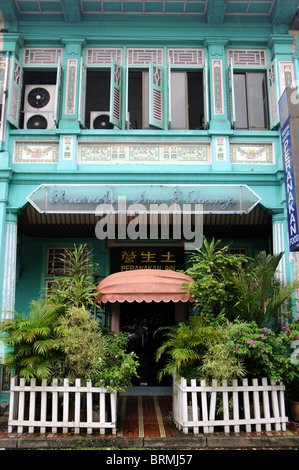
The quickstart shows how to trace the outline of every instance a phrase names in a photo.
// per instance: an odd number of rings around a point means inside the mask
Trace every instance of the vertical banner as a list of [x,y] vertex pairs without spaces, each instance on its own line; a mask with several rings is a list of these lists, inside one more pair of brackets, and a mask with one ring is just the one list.
[[297,200],[297,193],[299,189],[299,165],[292,155],[297,155],[299,150],[298,121],[299,113],[298,94],[298,90],[293,88],[287,88],[284,92],[279,102],[279,108],[281,128],[282,153],[283,157],[285,185],[287,213],[289,246],[290,251],[299,251],[299,234],[298,223]]

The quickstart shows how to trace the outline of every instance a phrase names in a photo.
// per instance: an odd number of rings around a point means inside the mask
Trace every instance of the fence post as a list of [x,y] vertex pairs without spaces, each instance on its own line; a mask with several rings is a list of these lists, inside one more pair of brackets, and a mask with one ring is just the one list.
[[[192,412],[192,421],[198,421],[198,404],[196,386],[197,386],[196,381],[196,379],[192,379],[191,382],[192,392],[191,392]],[[193,432],[196,434],[198,434],[199,430],[199,428],[197,427],[193,427]]]
[[[69,385],[69,383],[68,379],[64,379],[64,383],[63,402],[63,422],[68,426],[69,418],[69,391],[67,390]],[[67,433],[68,431],[68,427],[66,427],[63,428],[63,433]]]
[[[253,396],[253,401],[254,417],[255,419],[260,420],[261,417],[260,412],[260,404],[258,386],[258,379],[253,379],[252,382],[254,387]],[[256,431],[259,432],[261,431],[261,424],[256,424]]]
[[[45,424],[46,420],[47,410],[47,394],[46,389],[47,385],[47,381],[48,380],[44,379],[42,380],[41,403],[41,417],[40,415],[41,424]],[[40,427],[40,432],[43,433],[45,433],[46,429],[45,425]]]
[[[279,393],[280,412],[281,417],[285,417],[285,407],[284,392],[285,388],[283,384],[284,383],[280,383],[281,389]],[[286,431],[286,422],[282,422],[282,430],[285,431]]]
[[[110,398],[111,416],[111,421],[116,424],[117,416],[117,412],[116,408],[117,402],[117,394],[118,393],[114,392],[110,394]],[[116,434],[116,425],[113,429],[112,427],[112,433],[115,434]]]
[[[105,392],[101,391],[100,394],[100,422],[103,423],[105,422],[106,410],[105,396]],[[105,434],[105,430],[104,428],[100,428],[100,434]]]
[[[36,407],[36,393],[35,389],[36,383],[36,379],[34,378],[32,378],[30,384],[33,390],[30,391],[29,413],[29,420],[30,422],[34,422],[35,420],[35,416],[36,410],[35,405]],[[30,426],[28,431],[30,432],[28,433],[33,433],[34,431],[34,426]]]
[[[208,410],[207,393],[205,390],[206,385],[206,381],[205,380],[201,380],[200,383],[200,385],[203,390],[201,394],[201,416],[203,421],[206,422],[208,421]],[[208,427],[203,427],[204,433],[207,433],[209,429]]]
[[[273,380],[270,381],[270,382],[273,387],[273,389],[271,393],[272,403],[273,413],[275,418],[279,418],[279,413],[278,396],[278,392],[275,386],[276,386],[276,382]],[[275,425],[275,429],[276,431],[280,431],[281,429],[280,423],[276,421]]]
[[[211,398],[210,402],[210,406],[209,421],[214,421],[215,419],[216,414],[216,410],[217,390],[217,380],[213,379],[212,382]],[[209,432],[213,432],[214,430],[214,426],[209,426]]]
[[[90,380],[87,383],[87,388],[88,390],[86,395],[87,409],[87,423],[92,423],[93,419],[92,400],[92,394],[90,390],[91,390],[92,384]],[[87,434],[92,434],[92,427],[88,427],[87,430]]]
[[76,391],[75,392],[75,405],[74,420],[75,434],[77,434],[80,432],[80,428],[79,425],[81,420],[80,411],[81,413],[80,398],[81,398],[80,389],[81,380],[80,379],[76,379],[75,382]]
[[[224,379],[222,382],[222,386],[223,406],[223,414],[224,420],[225,422],[229,421],[229,400],[227,388],[227,380]],[[230,427],[229,425],[225,425],[224,428],[225,433],[229,433],[230,429]]]
[[[262,384],[264,388],[263,393],[263,399],[264,415],[266,420],[269,420],[270,418],[270,414],[269,395],[269,391],[267,390],[268,384],[267,378],[262,378]],[[266,422],[266,431],[271,431],[271,424],[268,422]]]
[[[54,389],[52,393],[52,421],[53,423],[57,423],[58,419],[58,393],[55,389],[58,385],[58,380],[53,378],[52,385]],[[52,432],[53,434],[57,433],[57,427],[52,427]]]
[[[18,395],[15,391],[15,387],[17,379],[17,376],[13,376],[12,378],[11,376],[10,396],[9,416],[9,423],[12,422],[15,416],[16,412],[17,403],[18,399]],[[12,426],[10,425],[8,425],[8,433],[12,433]]]
[[[238,421],[239,419],[239,397],[237,389],[238,385],[238,381],[239,380],[235,379],[233,381],[233,388],[234,386],[233,395],[233,416],[234,420]],[[240,426],[238,425],[234,425],[234,432],[239,433],[240,431]]]

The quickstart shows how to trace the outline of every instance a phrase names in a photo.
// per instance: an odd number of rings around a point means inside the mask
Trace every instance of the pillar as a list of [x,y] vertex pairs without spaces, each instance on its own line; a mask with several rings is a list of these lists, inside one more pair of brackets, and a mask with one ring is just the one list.
[[3,284],[1,308],[1,319],[14,318],[15,299],[16,277],[17,244],[17,225],[18,217],[16,212],[9,211],[8,209],[6,225],[6,236],[3,260],[4,260],[3,277]]

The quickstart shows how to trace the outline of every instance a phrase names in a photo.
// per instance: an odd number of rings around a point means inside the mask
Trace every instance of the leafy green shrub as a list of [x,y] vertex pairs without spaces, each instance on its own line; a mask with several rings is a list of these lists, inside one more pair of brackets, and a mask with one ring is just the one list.
[[243,361],[248,377],[257,378],[266,377],[273,380],[277,383],[283,382],[287,386],[292,383],[299,373],[299,365],[292,362],[290,355],[290,345],[295,339],[299,339],[299,330],[298,325],[293,324],[289,327],[284,327],[278,334],[266,327],[260,329],[254,321],[249,323],[236,321],[236,328],[233,329],[228,340],[228,345],[235,355]]
[[25,378],[27,382],[32,378],[45,379],[50,379],[56,366],[62,359],[62,354],[60,349],[60,345],[57,333],[57,323],[58,315],[56,307],[44,300],[36,301],[31,301],[29,313],[25,315],[15,314],[15,319],[6,319],[1,326],[0,331],[3,335],[2,340],[8,345],[8,352],[5,358],[5,363],[9,369],[14,371],[20,376]]

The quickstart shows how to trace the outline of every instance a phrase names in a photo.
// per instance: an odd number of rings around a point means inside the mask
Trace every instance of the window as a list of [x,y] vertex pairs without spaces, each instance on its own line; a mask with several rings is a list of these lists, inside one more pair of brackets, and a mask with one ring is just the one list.
[[171,129],[205,129],[204,116],[203,73],[202,71],[171,71]]
[[[176,70],[171,72],[167,85],[170,92],[168,107],[168,112],[170,111],[168,118],[168,127],[173,130],[186,129],[205,129],[204,116],[203,75],[203,71],[182,71]],[[161,72],[162,77],[157,79],[157,88],[153,87],[152,95],[153,103],[156,99],[156,108],[153,104],[154,111],[156,110],[156,117],[153,112],[153,120],[158,121],[150,124],[150,111],[149,106],[151,97],[148,71],[137,71],[131,70],[129,74],[128,99],[128,109],[131,129],[148,129],[154,125],[157,127],[165,128],[165,124],[163,124],[163,117],[160,113],[165,113],[161,100],[165,99],[162,92],[158,95],[158,88],[162,88],[161,83],[163,79],[163,71]],[[158,125],[161,121],[161,126]]]
[[86,93],[86,104],[85,102],[86,110],[85,119],[86,127],[92,129],[112,129],[114,126],[110,122],[109,116],[110,106],[110,70],[104,70],[100,69],[96,70],[92,69],[87,72]]
[[208,85],[206,64],[200,67],[189,67],[186,71],[176,66],[157,64],[146,60],[143,64],[123,66],[112,59],[110,69],[98,65],[86,67],[82,58],[80,69],[79,118],[82,127],[99,130],[110,129],[194,129],[203,129],[207,127],[208,119]]
[[57,62],[55,67],[47,67],[23,70],[21,63],[13,56],[11,59],[7,111],[7,121],[16,128],[33,129],[54,129],[58,126],[59,116],[61,73],[61,56],[57,57]]
[[[57,247],[49,247],[47,250],[46,268],[45,279],[46,295],[51,289],[51,287],[55,281],[55,278],[59,277],[63,277],[68,275],[68,270],[67,257],[65,257],[66,251],[70,252],[75,250],[75,248]],[[88,258],[88,250],[87,247],[84,251],[84,255]]]
[[266,81],[266,75],[262,72],[234,72],[234,88],[235,110],[235,129],[268,129],[268,111]]

